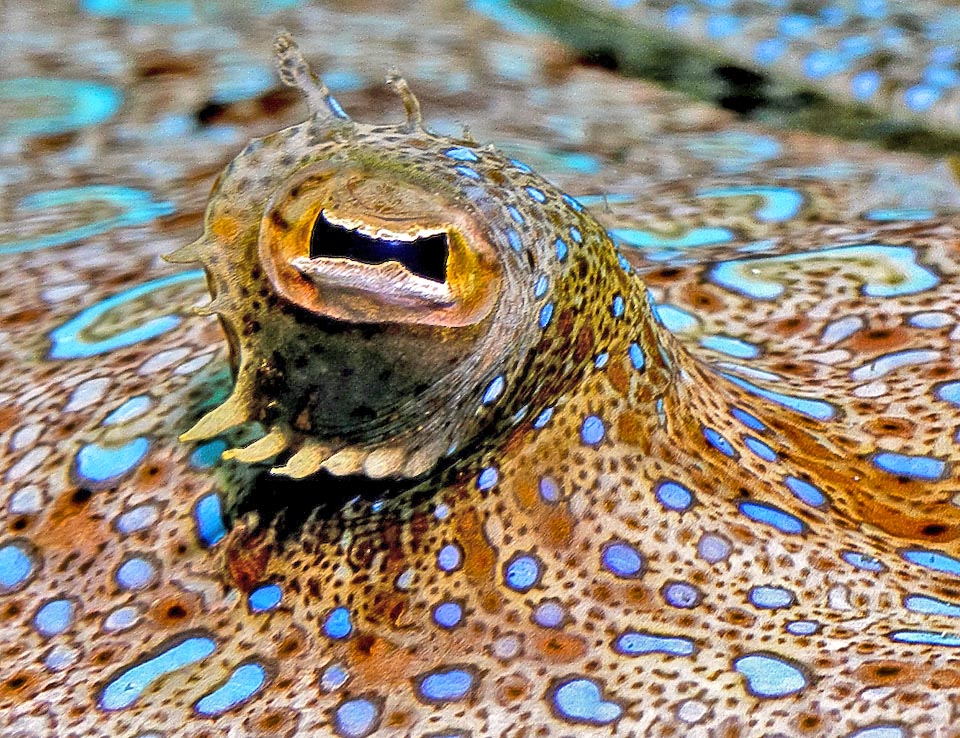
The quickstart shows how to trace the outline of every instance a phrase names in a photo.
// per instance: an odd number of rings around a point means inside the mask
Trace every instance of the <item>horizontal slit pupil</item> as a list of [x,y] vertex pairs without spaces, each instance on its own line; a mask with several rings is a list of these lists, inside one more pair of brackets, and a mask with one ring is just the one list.
[[331,258],[345,258],[356,262],[374,265],[396,260],[413,274],[441,283],[446,281],[446,265],[449,249],[446,234],[435,234],[407,241],[380,239],[330,223],[320,214],[315,223],[311,233],[309,253],[310,258],[326,257]]

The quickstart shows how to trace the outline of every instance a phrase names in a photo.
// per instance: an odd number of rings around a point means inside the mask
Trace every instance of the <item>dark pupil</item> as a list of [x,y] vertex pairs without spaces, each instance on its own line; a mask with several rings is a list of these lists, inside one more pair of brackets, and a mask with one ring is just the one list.
[[371,237],[327,222],[321,213],[315,223],[311,234],[309,254],[310,258],[324,257],[343,258],[368,264],[379,264],[389,261],[397,261],[413,274],[438,282],[444,282],[446,278],[446,262],[448,254],[447,238],[445,234],[432,235],[410,241],[384,240]]

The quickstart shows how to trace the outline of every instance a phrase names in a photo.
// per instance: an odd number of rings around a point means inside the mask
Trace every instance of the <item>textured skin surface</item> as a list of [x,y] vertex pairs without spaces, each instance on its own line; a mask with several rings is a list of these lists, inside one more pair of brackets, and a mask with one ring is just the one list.
[[[5,82],[3,107],[0,362],[3,525],[0,541],[0,726],[9,735],[816,736],[883,738],[955,735],[960,694],[960,588],[956,273],[956,194],[942,164],[850,144],[742,126],[723,114],[577,64],[545,40],[500,30],[482,18],[431,5],[412,21],[395,5],[352,15],[312,8],[267,16],[254,6],[225,17],[208,9],[203,32],[149,18],[98,19],[82,9],[45,5],[45,23],[4,8],[10,74],[96,82],[121,93],[73,87],[40,101]],[[587,202],[595,215],[580,212],[554,186],[495,152],[437,136],[412,150],[380,128],[335,143],[414,160],[449,187],[480,187],[492,221],[516,231],[533,258],[522,319],[536,338],[525,365],[509,349],[497,357],[510,379],[466,447],[422,483],[380,483],[355,477],[283,481],[257,466],[217,460],[222,450],[263,433],[255,426],[194,446],[176,437],[229,395],[228,353],[217,321],[189,311],[206,300],[202,275],[157,258],[198,237],[210,183],[250,138],[303,120],[299,102],[274,84],[219,93],[214,82],[264,60],[278,19],[328,57],[370,76],[340,97],[357,120],[385,98],[373,81],[389,56],[416,82],[430,123],[457,137],[456,119]],[[272,192],[284,183],[276,167],[255,166],[251,192]],[[260,152],[270,159],[292,141],[277,136]],[[212,202],[233,206],[235,179]],[[450,157],[451,147],[471,149],[477,162]]]

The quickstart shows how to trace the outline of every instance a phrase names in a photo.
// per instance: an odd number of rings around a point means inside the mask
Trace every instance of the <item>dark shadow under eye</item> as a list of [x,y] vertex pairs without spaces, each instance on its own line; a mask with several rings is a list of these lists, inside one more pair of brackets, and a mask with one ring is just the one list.
[[309,254],[310,258],[325,257],[349,259],[353,261],[374,265],[396,260],[413,274],[438,282],[446,281],[446,263],[448,256],[448,244],[446,234],[436,234],[409,241],[378,239],[328,222],[321,213],[312,229]]

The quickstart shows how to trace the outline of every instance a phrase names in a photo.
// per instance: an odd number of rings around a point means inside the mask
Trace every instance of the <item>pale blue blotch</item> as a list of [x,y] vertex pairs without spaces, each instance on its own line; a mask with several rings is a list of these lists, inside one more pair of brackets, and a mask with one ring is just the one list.
[[98,703],[102,710],[118,710],[130,707],[153,682],[163,676],[206,658],[215,651],[215,642],[208,637],[191,637],[172,647],[165,650],[152,659],[126,670],[104,688],[100,695]]
[[266,680],[266,670],[258,663],[246,663],[236,668],[230,675],[225,683],[212,692],[204,696],[196,703],[195,708],[198,713],[207,716],[216,716],[222,714],[254,696],[263,686]]
[[468,671],[461,669],[448,669],[434,672],[426,676],[419,681],[418,690],[421,696],[425,699],[432,702],[454,702],[462,700],[467,697],[474,684],[474,676]]
[[462,606],[455,602],[445,602],[437,606],[433,612],[433,620],[440,626],[444,628],[452,628],[459,624],[462,618]]
[[760,197],[763,201],[760,207],[756,212],[756,218],[762,222],[783,222],[791,219],[798,214],[804,202],[804,196],[795,189],[783,187],[745,186],[732,186],[703,189],[697,192],[697,196],[701,198],[719,198]]
[[870,210],[864,213],[864,218],[873,221],[880,222],[903,221],[925,221],[934,218],[936,214],[933,210],[918,208],[879,208]]
[[601,558],[604,567],[619,577],[627,578],[634,577],[642,573],[644,565],[643,557],[633,546],[624,542],[613,542],[604,547]]
[[595,369],[602,369],[608,364],[609,360],[609,352],[602,352],[596,356],[594,363]]
[[673,582],[666,585],[663,589],[663,595],[665,600],[671,605],[678,608],[687,609],[693,608],[700,604],[703,596],[699,589],[693,585],[685,582]]
[[219,496],[215,492],[201,498],[197,504],[194,513],[199,535],[204,545],[210,547],[219,542],[227,534],[223,518]]
[[872,464],[890,473],[925,480],[936,480],[943,477],[947,468],[947,463],[934,457],[909,455],[892,452],[879,452],[872,457]]
[[595,445],[601,442],[605,435],[605,428],[602,420],[597,415],[589,415],[584,420],[581,429],[581,437],[583,442],[588,445]]
[[912,86],[903,92],[903,96],[904,102],[909,109],[915,112],[922,112],[927,110],[941,98],[942,91],[935,87],[920,84]]
[[[145,223],[159,217],[171,214],[175,210],[171,203],[153,200],[150,193],[132,187],[102,185],[88,185],[84,186],[38,192],[22,199],[16,209],[29,213],[87,202],[104,203],[120,211],[114,214],[93,222],[73,227],[54,233],[41,235],[17,241],[0,242],[0,254],[24,253],[47,248],[62,246],[121,228]],[[204,274],[200,271],[189,274]]]
[[534,290],[534,296],[538,299],[543,297],[547,291],[549,283],[548,277],[545,275],[540,275],[535,283]]
[[191,455],[190,460],[191,465],[196,468],[205,469],[211,468],[216,465],[220,459],[222,454],[227,448],[227,444],[223,440],[215,439],[215,440],[205,443],[197,447]]
[[499,375],[490,382],[485,390],[481,399],[482,405],[491,405],[501,396],[505,386],[505,380],[503,375]]
[[669,303],[656,304],[655,316],[661,324],[668,330],[674,333],[681,333],[695,328],[699,325],[699,321],[695,316],[688,312]]
[[653,653],[677,656],[690,656],[696,651],[694,641],[686,638],[666,636],[636,631],[627,631],[616,639],[614,647],[617,652],[629,656],[635,656]]
[[600,689],[595,681],[585,678],[573,678],[562,683],[554,690],[553,699],[556,710],[565,718],[572,721],[596,725],[605,725],[613,722],[620,718],[623,711],[621,707],[615,703],[602,700]]
[[846,738],[906,738],[907,735],[902,727],[894,725],[875,725],[860,729],[851,734]]
[[568,254],[568,247],[564,240],[560,238],[558,238],[555,243],[555,247],[558,260],[562,262],[565,261]]
[[743,379],[727,373],[721,373],[722,376],[736,385],[759,397],[766,399],[789,409],[819,420],[829,420],[835,416],[836,411],[833,406],[825,402],[788,395],[759,387]]
[[481,175],[477,171],[470,167],[465,165],[459,165],[454,167],[457,172],[469,178],[477,180],[481,180]]
[[562,624],[566,616],[566,610],[558,601],[552,600],[547,600],[539,604],[535,610],[532,616],[533,621],[538,625],[545,628],[557,628]]
[[43,637],[50,637],[60,634],[70,626],[73,618],[74,605],[72,601],[64,599],[49,601],[40,608],[34,617],[33,622],[35,628]]
[[327,636],[335,640],[343,639],[349,636],[353,628],[349,610],[345,607],[340,606],[330,612],[325,621],[323,627]]
[[149,448],[149,441],[145,438],[139,437],[122,446],[116,447],[103,447],[96,444],[92,444],[82,447],[76,456],[76,468],[79,475],[91,481],[99,483],[117,478],[129,472],[141,462]]
[[826,502],[826,497],[817,487],[806,481],[793,476],[787,476],[785,479],[785,484],[794,495],[803,502],[814,507],[822,507]]
[[516,207],[511,205],[506,207],[506,209],[512,220],[516,223],[522,225],[525,221],[521,213]]
[[535,429],[541,429],[548,423],[554,411],[553,407],[548,407],[541,412],[534,420],[532,424]]
[[887,568],[879,560],[856,551],[844,551],[841,555],[844,560],[851,565],[859,569],[878,573],[883,571]]
[[901,556],[907,561],[931,570],[954,575],[960,576],[960,560],[938,552],[921,549],[910,549],[901,552]]
[[943,312],[933,311],[918,313],[910,317],[907,321],[911,326],[924,329],[937,329],[952,325],[955,319],[950,314]]
[[829,50],[819,49],[810,53],[803,61],[803,70],[806,77],[816,80],[824,78],[844,71],[848,65],[848,61],[843,55]]
[[924,614],[935,615],[950,617],[960,617],[960,604],[951,603],[938,599],[926,596],[918,595],[909,595],[904,598],[903,604],[908,610]]
[[747,435],[743,437],[744,444],[755,454],[762,459],[769,462],[775,462],[778,458],[776,452],[768,445],[755,437]]
[[700,342],[701,346],[736,358],[745,359],[752,359],[757,358],[760,354],[760,349],[755,345],[743,340],[724,335],[710,335],[702,338]]
[[705,438],[708,442],[712,446],[725,455],[732,458],[736,455],[736,451],[725,437],[724,437],[715,429],[708,427],[703,427],[702,431]]
[[571,238],[575,243],[580,244],[582,243],[582,235],[579,229],[575,227],[571,226],[569,229],[569,233]]
[[560,497],[560,491],[555,481],[549,477],[545,477],[540,480],[538,487],[541,496],[547,503],[554,503],[558,501]]
[[791,607],[796,601],[795,594],[791,591],[783,588],[770,586],[755,586],[750,591],[748,596],[751,603],[760,608],[767,609],[778,609]]
[[960,382],[949,382],[941,385],[936,389],[936,393],[937,397],[960,407]]
[[446,156],[459,161],[468,161],[475,162],[479,160],[478,156],[471,150],[463,147],[454,147],[443,152]]
[[801,620],[797,621],[792,621],[786,625],[786,630],[793,635],[802,636],[806,636],[814,634],[819,631],[821,626],[817,621],[807,620]]
[[718,14],[708,16],[706,23],[706,29],[708,37],[715,39],[724,39],[740,32],[743,26],[743,20],[738,16],[731,14]]
[[151,399],[145,395],[140,395],[135,397],[128,399],[107,416],[102,422],[102,426],[109,426],[121,424],[128,422],[141,416],[149,409],[152,404]]
[[16,78],[0,80],[0,105],[9,112],[32,107],[27,101],[34,100],[41,102],[40,109],[45,109],[44,101],[57,100],[56,111],[31,117],[16,115],[0,120],[0,139],[18,137],[59,134],[98,124],[112,117],[120,108],[123,99],[120,91],[111,86],[89,81],[43,78]]
[[616,295],[613,300],[611,308],[612,315],[616,318],[619,318],[623,316],[625,309],[625,305],[624,298],[620,295]]
[[788,48],[788,44],[786,40],[781,38],[770,38],[759,41],[755,46],[753,52],[753,57],[756,62],[765,66],[770,65],[776,62],[781,58]]
[[766,425],[753,415],[739,408],[733,408],[731,411],[732,416],[750,429],[760,432],[764,432],[768,430]]
[[268,67],[255,62],[238,62],[224,66],[216,76],[210,98],[212,102],[227,105],[255,98],[270,90],[275,84],[274,72]]
[[668,481],[659,485],[656,491],[656,497],[664,507],[673,510],[683,512],[691,507],[693,500],[693,496],[690,490],[678,483],[673,481]]
[[539,581],[541,576],[541,569],[539,561],[533,556],[528,554],[519,554],[508,561],[504,568],[504,578],[508,587],[518,592],[526,592],[533,588]]
[[370,734],[377,724],[380,711],[377,705],[368,699],[351,699],[342,703],[335,711],[335,729],[338,735],[348,738],[364,738]]
[[441,570],[449,572],[458,569],[462,561],[462,554],[460,548],[454,544],[447,544],[442,548],[438,554],[438,565]]
[[784,533],[795,535],[803,533],[805,529],[803,522],[791,515],[773,506],[754,502],[742,502],[739,506],[740,511],[750,519],[771,526]]
[[282,600],[282,590],[277,584],[268,584],[259,587],[251,592],[248,597],[248,603],[252,612],[258,613],[270,611],[276,608]]
[[851,90],[855,99],[859,101],[865,101],[870,99],[879,90],[882,80],[880,73],[874,70],[868,70],[856,74],[851,80]]
[[762,653],[753,653],[742,656],[733,662],[734,669],[746,677],[748,690],[757,697],[772,698],[783,697],[798,692],[807,685],[807,679],[802,671],[790,663],[774,656]]
[[950,647],[960,647],[960,635],[943,632],[922,631],[914,630],[900,630],[890,634],[890,639],[896,642],[923,645],[928,645]]
[[498,482],[498,473],[496,468],[491,466],[482,470],[478,477],[477,484],[478,489],[485,490],[492,488]]
[[155,505],[145,504],[132,509],[124,513],[116,519],[115,526],[120,533],[127,535],[147,528],[154,524],[158,516],[158,512]]
[[517,252],[522,251],[522,242],[518,233],[513,228],[507,228],[507,239],[512,249]]
[[134,590],[141,589],[151,584],[156,574],[156,568],[149,560],[138,557],[132,557],[123,562],[116,572],[116,578],[119,585],[124,588]]
[[536,201],[540,203],[546,202],[546,195],[540,189],[530,186],[526,186],[525,190],[530,197]]
[[104,339],[87,340],[84,333],[112,310],[165,287],[191,281],[198,281],[204,278],[203,270],[193,270],[150,281],[116,294],[89,307],[50,333],[52,344],[49,359],[67,359],[86,358],[105,353],[154,338],[175,328],[181,321],[180,317],[173,315],[159,317]]
[[545,329],[550,324],[554,310],[553,302],[549,302],[542,307],[539,314],[538,322],[541,329]]
[[640,249],[679,249],[697,247],[728,242],[733,240],[735,236],[729,229],[718,227],[697,227],[689,230],[681,236],[675,237],[664,237],[652,232],[638,229],[615,228],[607,232],[615,241],[623,245]]

